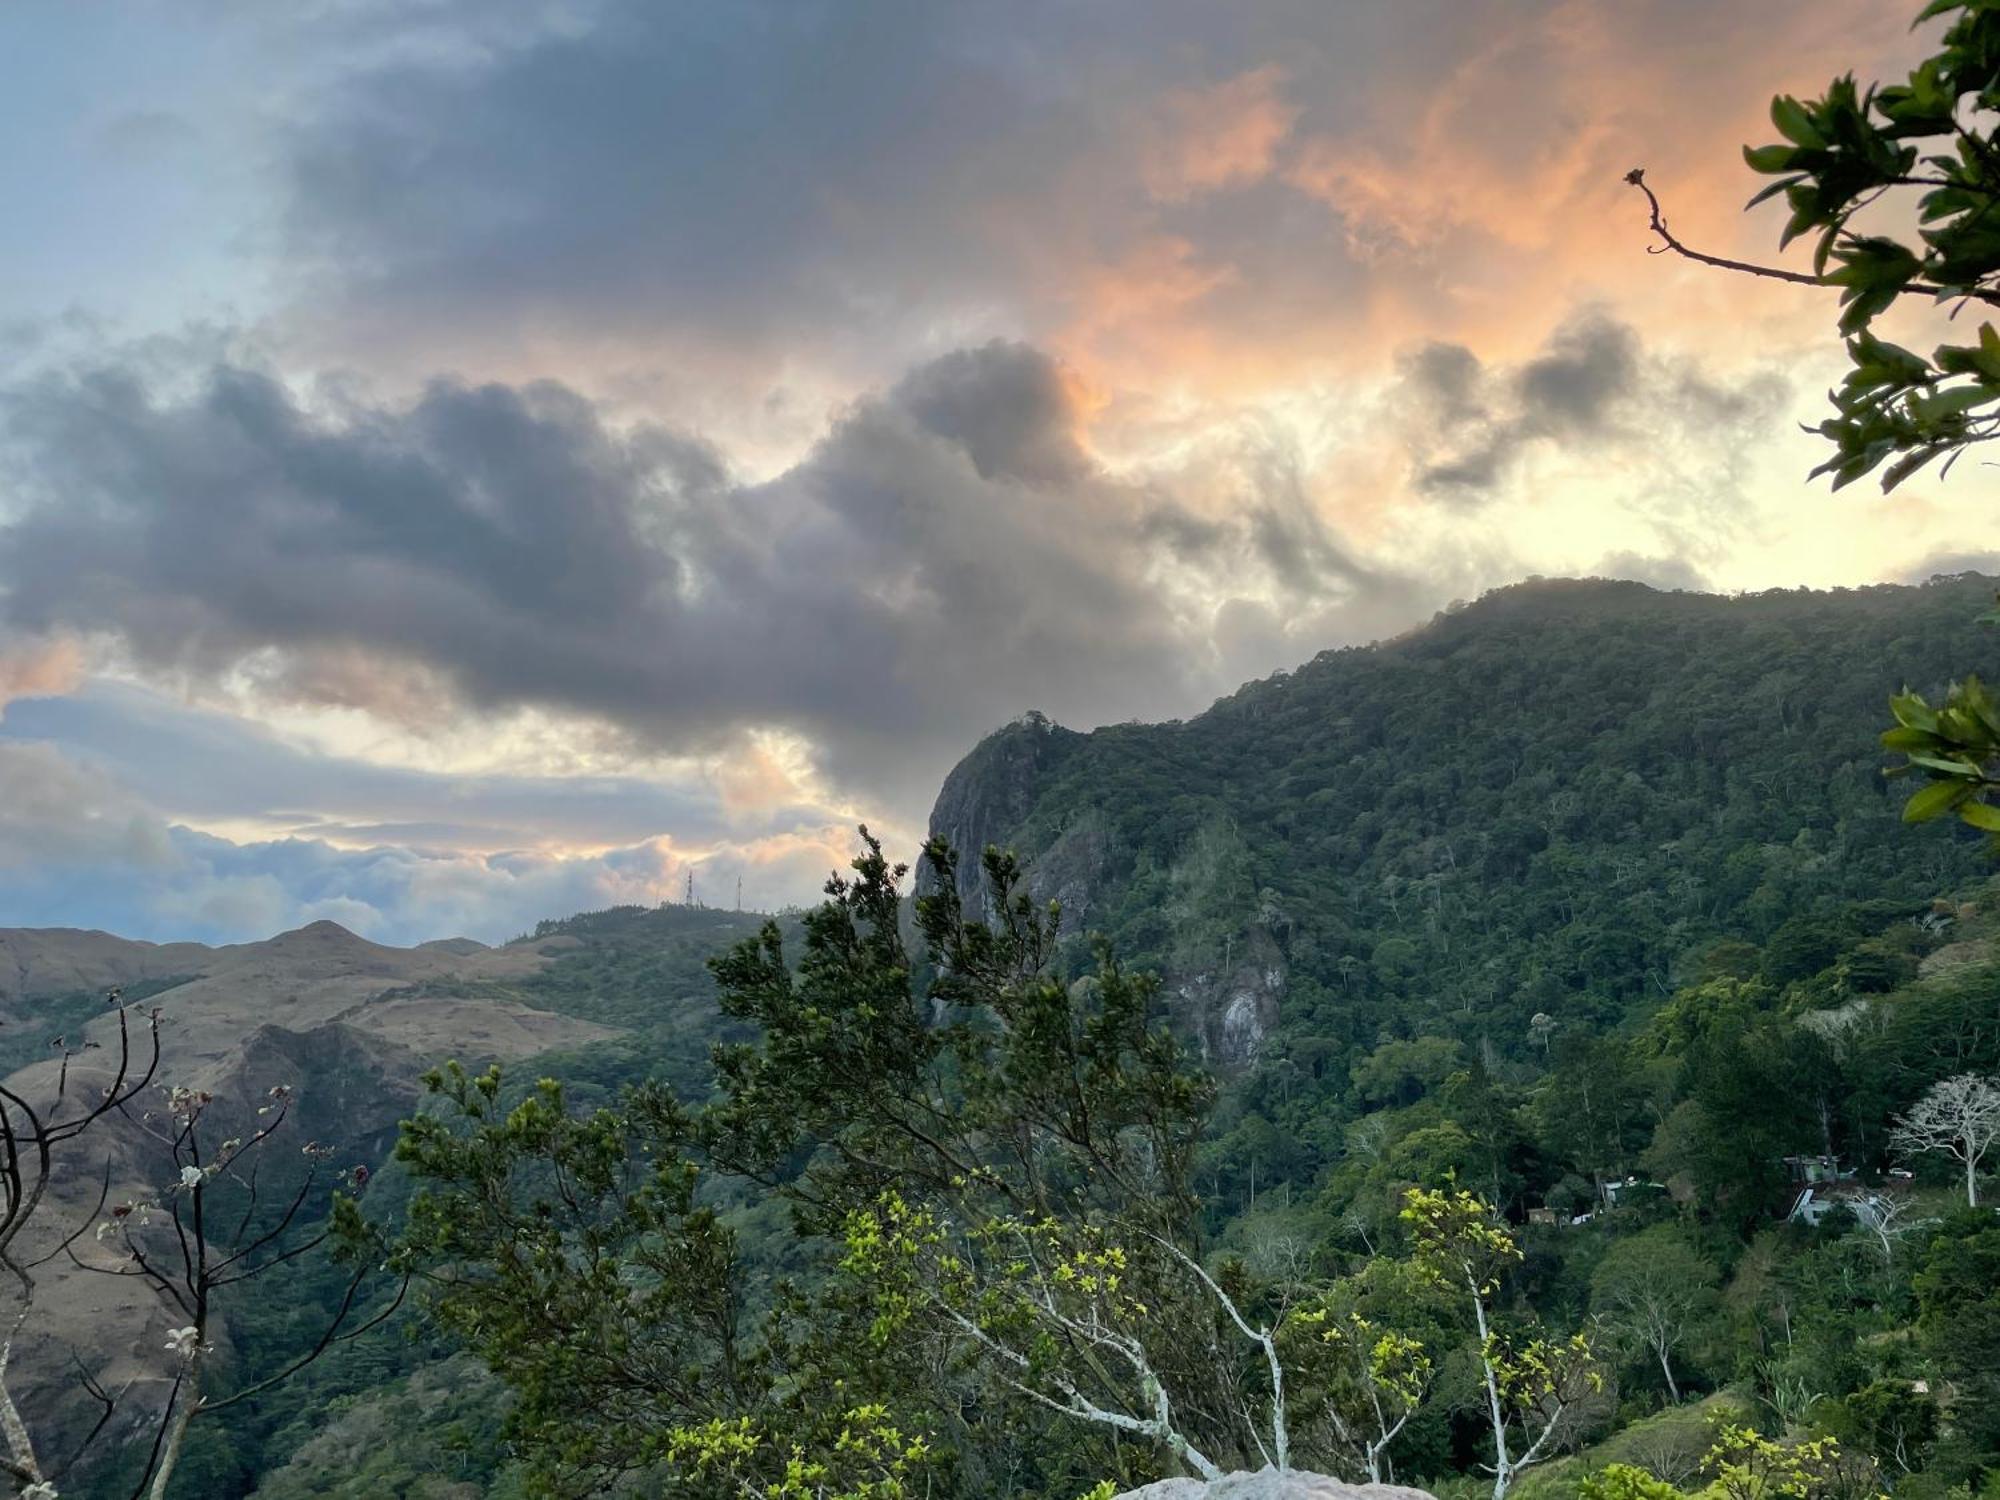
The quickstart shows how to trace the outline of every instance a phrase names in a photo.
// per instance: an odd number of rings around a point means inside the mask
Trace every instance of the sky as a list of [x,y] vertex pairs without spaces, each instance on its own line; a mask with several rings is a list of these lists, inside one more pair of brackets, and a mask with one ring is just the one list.
[[1824,392],[1841,374],[1830,296],[1650,255],[1642,202],[1622,177],[1643,165],[1681,238],[1719,253],[1771,260],[1781,207],[1742,213],[1773,92],[1816,92],[1838,71],[1892,77],[1924,52],[1912,6],[1869,0],[1034,0],[943,6],[927,0],[175,0],[17,0],[0,18],[0,740],[0,925],[90,926],[150,939],[250,940],[325,917],[381,941],[512,937],[547,915],[682,896],[767,909],[811,900],[865,822],[911,852],[943,774],[981,736],[1032,707],[1070,726],[1190,716],[1244,681],[1414,627],[1448,604],[1532,575],[1595,575],[1720,592],[1917,578],[1991,560],[2000,524],[1981,466],[1884,496],[1809,482]]

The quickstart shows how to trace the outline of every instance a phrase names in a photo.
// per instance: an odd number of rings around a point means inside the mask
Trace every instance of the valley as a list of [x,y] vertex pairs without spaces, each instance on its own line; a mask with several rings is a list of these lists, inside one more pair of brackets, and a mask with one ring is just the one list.
[[[1682,1210],[1764,1246],[1785,1205],[1784,1157],[1815,1152],[1878,1173],[1889,1147],[1883,1121],[1927,1074],[1915,1058],[1963,1024],[1951,1065],[1990,1066],[1995,1038],[1976,1020],[2000,994],[1999,913],[1980,840],[1946,827],[1906,833],[1872,745],[1885,681],[1934,688],[1981,644],[1969,621],[1992,581],[1968,576],[1917,588],[1718,599],[1602,583],[1523,584],[1380,646],[1337,653],[1243,690],[1186,723],[1074,733],[1031,714],[982,741],[944,784],[932,831],[960,847],[1018,850],[1034,901],[1059,903],[1053,970],[1081,980],[1097,935],[1161,980],[1166,1016],[1223,1088],[1195,1170],[1211,1234],[1256,1275],[1298,1256],[1336,1262],[1396,1236],[1399,1196],[1412,1181],[1471,1183],[1510,1222],[1589,1213],[1606,1180],[1647,1173]],[[296,1132],[373,1173],[366,1207],[393,1220],[417,1189],[392,1154],[398,1123],[424,1105],[418,1075],[446,1059],[563,1079],[573,1108],[610,1104],[643,1079],[698,1105],[713,1092],[712,1047],[757,1043],[758,1027],[723,1015],[706,961],[758,933],[758,914],[668,906],[577,915],[495,948],[459,939],[383,948],[328,922],[236,947],[140,943],[75,931],[0,931],[0,995],[17,1094],[47,1098],[59,1067],[85,1086],[103,1070],[107,989],[161,1022],[160,1079],[245,1106],[276,1086],[296,1092]],[[189,1462],[229,1493],[501,1495],[521,1476],[492,1450],[447,1482],[438,1432],[497,1433],[504,1392],[432,1334],[415,1345],[354,1345],[221,1425],[196,1424]],[[141,1409],[164,1367],[149,1356],[172,1319],[117,1284],[58,1263],[44,1271],[36,1327],[14,1368],[52,1373],[80,1358]],[[1590,1308],[1587,1244],[1528,1226],[1534,1277],[1517,1293],[1543,1316],[1577,1318]],[[780,1207],[746,1184],[717,1184],[761,1279],[809,1265],[783,1244]],[[147,1188],[143,1141],[112,1139],[113,1197]],[[29,1412],[58,1427],[74,1389],[45,1378],[24,1391]],[[344,1479],[327,1466],[344,1431],[370,1431],[368,1461]],[[73,1164],[57,1195],[66,1213],[87,1213],[88,1164]],[[1727,1387],[1727,1361],[1682,1366],[1680,1378]],[[995,915],[964,862],[959,885],[971,915]],[[1566,1103],[1602,1088],[1606,1114],[1574,1120]],[[233,1340],[298,1338],[253,1316]],[[1731,1088],[1764,1100],[1748,1133]],[[307,1415],[331,1401],[345,1414],[325,1430]]]

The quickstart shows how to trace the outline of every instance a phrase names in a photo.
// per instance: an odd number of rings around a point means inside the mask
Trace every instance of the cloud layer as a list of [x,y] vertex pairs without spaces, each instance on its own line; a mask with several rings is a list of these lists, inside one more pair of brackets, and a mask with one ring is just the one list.
[[[823,366],[874,382],[940,346],[997,334],[1029,339],[1140,384],[1174,360],[1176,380],[1217,392],[1380,358],[1369,342],[1424,335],[1499,340],[1547,325],[1552,300],[1625,282],[1645,234],[1623,172],[1643,163],[1670,192],[1686,233],[1766,251],[1769,226],[1741,221],[1738,146],[1772,93],[1910,52],[1905,18],[1864,2],[1756,7],[1660,0],[1608,8],[1581,0],[1409,0],[1396,6],[1268,0],[1221,7],[1184,0],[1031,1],[1007,6],[626,3],[452,47],[370,47],[283,133],[280,244],[335,348],[410,347],[455,358],[644,364],[643,348],[671,346],[723,380]],[[1732,306],[1774,301],[1723,281],[1697,294]]]
[[840,826],[795,830],[743,844],[713,844],[690,851],[661,836],[571,856],[530,849],[483,852],[437,844],[337,844],[320,838],[228,839],[168,821],[101,767],[42,742],[0,739],[0,905],[10,926],[85,926],[149,940],[244,941],[317,920],[334,920],[376,941],[407,945],[450,934],[503,942],[552,914],[681,900],[691,870],[698,898],[718,906],[734,903],[739,880],[746,905],[773,909],[811,889],[851,853],[852,834]]
[[0,913],[228,937],[327,915],[381,936],[501,935],[573,906],[673,894],[687,866],[761,904],[808,898],[862,816],[908,839],[949,763],[986,729],[1032,706],[1074,725],[1191,713],[1246,678],[1414,625],[1442,604],[1529,573],[1605,572],[1675,587],[1851,582],[1999,544],[1963,497],[1827,500],[1800,484],[1815,455],[1797,430],[1839,365],[1824,299],[1651,256],[1625,171],[1643,163],[1691,242],[1762,257],[1776,225],[1736,211],[1769,94],[1894,69],[1921,48],[1899,8],[1847,0],[1750,8],[1714,0],[1245,0],[1029,0],[1005,7],[674,0],[435,0],[435,4],[155,9],[109,30],[85,9],[0,24],[27,64],[0,120],[48,147],[0,162],[0,192],[31,209],[0,251]]
[[1229,685],[1242,666],[1211,649],[1212,575],[1273,604],[1368,607],[1387,588],[1268,475],[1241,475],[1242,504],[1200,522],[1158,482],[1111,476],[1079,444],[1079,397],[1062,368],[1032,348],[996,342],[944,356],[851,408],[802,462],[766,484],[740,485],[705,445],[657,427],[614,428],[584,399],[561,387],[434,383],[409,404],[303,403],[269,373],[221,365],[182,390],[161,390],[124,367],[44,381],[17,393],[9,410],[19,510],[0,534],[0,621],[25,638],[98,641],[138,673],[210,689],[248,682],[263,698],[360,709],[418,732],[461,714],[543,710],[587,719],[649,751],[693,754],[740,747],[751,730],[783,730],[809,739],[837,788],[883,802],[995,722],[1029,706],[1093,721],[1168,710]]

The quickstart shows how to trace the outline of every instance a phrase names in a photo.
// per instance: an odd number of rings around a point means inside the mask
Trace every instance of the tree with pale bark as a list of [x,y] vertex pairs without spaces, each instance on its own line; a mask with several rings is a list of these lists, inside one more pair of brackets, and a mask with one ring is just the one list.
[[35,1234],[46,1231],[52,1191],[70,1148],[145,1092],[159,1068],[160,1054],[157,1018],[149,1018],[137,1038],[119,990],[106,996],[116,1015],[117,1049],[107,1082],[93,1089],[72,1077],[73,1051],[64,1044],[52,1100],[37,1100],[0,1083],[0,1282],[13,1301],[0,1349],[0,1434],[7,1447],[0,1469],[15,1482],[17,1494],[37,1500],[56,1500],[57,1482],[81,1457],[114,1415],[116,1398],[87,1376],[86,1391],[102,1410],[81,1447],[63,1459],[54,1459],[38,1445],[9,1386],[9,1364],[36,1307],[39,1269],[65,1250],[90,1226],[86,1218],[50,1249],[36,1244]]
[[1657,1363],[1674,1403],[1681,1401],[1681,1390],[1673,1368],[1673,1357],[1714,1306],[1718,1268],[1687,1244],[1674,1227],[1660,1226],[1614,1243],[1592,1276],[1592,1307],[1614,1328],[1646,1350]]
[[[217,1101],[205,1091],[156,1085],[161,1063],[158,1011],[137,1019],[116,988],[108,993],[115,1041],[55,1039],[59,1057],[46,1099],[28,1085],[0,1084],[0,1284],[13,1301],[0,1351],[0,1476],[12,1481],[17,1500],[57,1500],[78,1467],[104,1460],[107,1433],[144,1454],[133,1495],[166,1500],[192,1423],[273,1388],[342,1343],[385,1321],[401,1298],[362,1315],[378,1246],[351,1199],[336,1195],[326,1216],[325,1148],[309,1147],[303,1174],[262,1171],[267,1146],[287,1122],[293,1097],[287,1088],[272,1089],[242,1133],[217,1143],[203,1137],[203,1121]],[[61,1457],[50,1454],[48,1435],[34,1433],[9,1382],[11,1357],[37,1311],[39,1271],[60,1259],[78,1271],[133,1278],[155,1295],[138,1304],[143,1314],[163,1304],[176,1321],[163,1346],[173,1374],[165,1402],[135,1418],[132,1381],[114,1390],[79,1363],[76,1377],[95,1420]],[[220,1390],[216,1343],[230,1290],[333,1247],[338,1238],[353,1266],[344,1297],[317,1342],[283,1367],[233,1391]],[[112,1203],[117,1164],[136,1148],[140,1161],[164,1166],[155,1189]],[[95,1178],[95,1194],[79,1211],[73,1188]],[[367,1173],[344,1173],[346,1186],[357,1190]]]
[[999,1217],[968,1227],[892,1193],[869,1210],[849,1215],[843,1269],[870,1287],[878,1310],[871,1332],[877,1342],[944,1337],[957,1345],[956,1360],[973,1375],[1063,1418],[1154,1443],[1206,1482],[1222,1479],[1227,1455],[1212,1456],[1184,1418],[1172,1371],[1187,1368],[1211,1349],[1218,1322],[1254,1346],[1268,1383],[1267,1399],[1233,1398],[1227,1417],[1265,1466],[1284,1474],[1292,1469],[1283,1363],[1271,1328],[1253,1323],[1213,1274],[1171,1241],[1139,1229],[1122,1236],[1100,1226],[1073,1221]]
[[1339,1288],[1330,1288],[1309,1303],[1292,1311],[1280,1329],[1288,1364],[1295,1368],[1297,1398],[1307,1431],[1371,1484],[1391,1480],[1388,1451],[1428,1399],[1436,1371],[1431,1355],[1421,1340],[1365,1316]]
[[[373,1306],[365,1290],[377,1273],[385,1247],[362,1217],[354,1197],[370,1179],[366,1166],[331,1173],[335,1148],[313,1141],[300,1145],[304,1169],[295,1175],[271,1166],[273,1143],[281,1141],[295,1101],[290,1087],[274,1086],[239,1133],[216,1141],[209,1115],[219,1107],[214,1094],[185,1087],[169,1087],[156,1108],[135,1112],[132,1101],[120,1112],[164,1162],[166,1179],[157,1190],[110,1206],[108,1190],[99,1197],[95,1235],[73,1237],[63,1251],[81,1271],[136,1280],[181,1320],[165,1340],[175,1373],[148,1447],[142,1483],[148,1500],[166,1500],[192,1424],[243,1403],[280,1384],[333,1349],[383,1325],[401,1305],[409,1282],[406,1274]],[[337,1255],[348,1268],[343,1294],[315,1342],[277,1371],[232,1390],[219,1390],[215,1357],[225,1301],[244,1295],[238,1289],[320,1253]]]
[[1401,1215],[1413,1238],[1417,1265],[1437,1286],[1452,1288],[1470,1308],[1477,1336],[1477,1355],[1492,1449],[1493,1500],[1503,1500],[1525,1470],[1553,1456],[1575,1434],[1579,1409],[1604,1389],[1604,1379],[1586,1335],[1510,1337],[1498,1324],[1496,1299],[1507,1270],[1523,1258],[1512,1235],[1486,1202],[1463,1189],[1409,1189]]
[[1949,1156],[1961,1164],[1968,1207],[1978,1207],[1978,1171],[1983,1160],[2000,1136],[2000,1079],[1967,1072],[1935,1083],[1904,1116],[1897,1117],[1891,1136],[1891,1147],[1906,1155],[1937,1153]]

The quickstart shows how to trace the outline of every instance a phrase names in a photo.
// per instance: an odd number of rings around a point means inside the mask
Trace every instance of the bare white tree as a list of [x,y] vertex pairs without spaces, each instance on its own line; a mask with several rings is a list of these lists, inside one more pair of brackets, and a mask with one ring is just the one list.
[[[316,1225],[315,1166],[273,1206],[260,1204],[255,1155],[285,1120],[288,1090],[274,1089],[255,1128],[205,1153],[196,1127],[211,1096],[182,1088],[167,1089],[166,1127],[141,1107],[162,1066],[159,1011],[139,1017],[115,988],[106,997],[114,1030],[105,1039],[56,1037],[53,1076],[18,1075],[0,1083],[0,1494],[19,1500],[60,1500],[70,1474],[116,1442],[146,1456],[136,1494],[164,1500],[191,1422],[266,1390],[392,1314],[402,1297],[356,1328],[356,1301],[377,1262],[360,1257],[343,1301],[316,1346],[274,1374],[225,1396],[215,1393],[207,1367],[216,1296],[235,1284],[280,1270],[330,1242],[329,1229]],[[165,1404],[150,1414],[119,1410],[134,1381],[112,1390],[79,1364],[76,1377],[97,1415],[82,1438],[61,1456],[48,1452],[48,1435],[32,1433],[12,1385],[11,1360],[37,1311],[38,1272],[60,1258],[82,1270],[136,1278],[186,1322],[167,1334],[175,1375]],[[108,1202],[118,1166],[150,1137],[166,1148],[169,1179],[160,1201]],[[95,1177],[94,1199],[80,1209],[74,1195]],[[345,1180],[357,1189],[368,1174],[359,1168]]]
[[[245,1135],[210,1145],[201,1128],[215,1098],[206,1092],[182,1087],[166,1088],[164,1108],[137,1115],[122,1110],[128,1123],[159,1146],[171,1177],[156,1201],[139,1198],[111,1208],[81,1255],[74,1235],[63,1251],[83,1271],[136,1279],[185,1322],[167,1335],[175,1376],[147,1457],[147,1500],[166,1500],[192,1424],[280,1384],[339,1345],[380,1326],[401,1306],[408,1276],[383,1308],[363,1319],[356,1305],[376,1263],[373,1257],[357,1258],[340,1303],[315,1345],[275,1373],[224,1396],[214,1389],[211,1336],[219,1327],[218,1304],[235,1286],[284,1269],[334,1242],[332,1223],[312,1223],[315,1192],[333,1148],[310,1142],[303,1149],[306,1171],[274,1199],[260,1189],[260,1167],[291,1109],[291,1089],[272,1087]],[[357,1191],[370,1175],[364,1166],[339,1178]]]
[[[56,1481],[76,1459],[56,1463],[38,1449],[8,1385],[8,1366],[18,1341],[35,1308],[38,1268],[69,1248],[90,1224],[85,1218],[51,1248],[34,1255],[23,1249],[38,1221],[51,1208],[61,1153],[122,1110],[149,1086],[161,1062],[157,1016],[144,1025],[144,1051],[138,1051],[121,990],[106,995],[117,1016],[117,1053],[106,1083],[92,1089],[72,1079],[72,1061],[97,1043],[85,1041],[75,1048],[62,1036],[51,1043],[61,1054],[52,1099],[35,1100],[0,1083],[0,1292],[7,1300],[0,1339],[0,1471],[13,1481],[18,1495],[36,1500],[57,1500]],[[83,1444],[87,1449],[111,1419],[116,1399],[86,1375],[84,1388],[102,1411]]]
[[1977,1172],[1983,1158],[2000,1137],[2000,1080],[1966,1072],[1934,1084],[1907,1113],[1896,1121],[1891,1138],[1892,1147],[1904,1153],[1943,1152],[1962,1163],[1968,1206],[1977,1207]]
[[1863,1227],[1875,1237],[1885,1266],[1893,1263],[1897,1246],[1905,1235],[1916,1229],[1932,1224],[1935,1220],[1910,1218],[1912,1199],[1888,1193],[1875,1195],[1867,1211],[1857,1215]]
[[1662,1226],[1617,1242],[1599,1264],[1592,1278],[1592,1308],[1626,1338],[1649,1350],[1659,1365],[1672,1401],[1677,1405],[1682,1397],[1672,1366],[1673,1353],[1685,1343],[1715,1302],[1715,1269],[1674,1229]]
[[[1194,1347],[1220,1361],[1224,1350],[1214,1342],[1209,1309],[1219,1312],[1264,1357],[1270,1386],[1270,1404],[1261,1417],[1246,1397],[1236,1398],[1233,1418],[1267,1466],[1286,1473],[1291,1461],[1282,1364],[1273,1329],[1252,1322],[1199,1259],[1164,1237],[1134,1226],[1124,1246],[1097,1226],[1024,1218],[994,1218],[967,1231],[940,1215],[885,1194],[873,1215],[850,1216],[847,1269],[867,1279],[900,1319],[927,1307],[944,1327],[979,1351],[988,1375],[1016,1394],[1061,1415],[1157,1442],[1206,1483],[1223,1478],[1224,1467],[1194,1440],[1162,1372],[1164,1352],[1185,1373]],[[1185,1277],[1201,1289],[1179,1318],[1137,1299],[1136,1286],[1148,1283],[1163,1294],[1162,1271]],[[1160,1259],[1140,1274],[1141,1257],[1156,1252]]]

